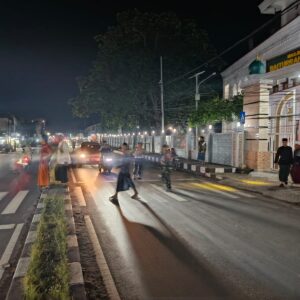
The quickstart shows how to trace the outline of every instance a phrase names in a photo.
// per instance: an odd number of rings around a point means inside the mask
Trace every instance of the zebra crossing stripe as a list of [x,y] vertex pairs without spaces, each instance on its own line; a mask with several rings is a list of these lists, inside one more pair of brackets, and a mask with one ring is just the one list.
[[17,225],[14,231],[6,248],[0,260],[0,267],[2,267],[7,264],[8,264],[13,251],[15,246],[17,242],[22,229],[24,224],[23,223],[21,224],[17,224]]
[[6,192],[0,192],[0,201],[9,193]]
[[255,198],[255,196],[254,195],[250,195],[250,194],[237,190],[236,192],[235,190],[235,194],[239,194],[238,195],[250,198]]
[[179,202],[186,202],[189,201],[179,196],[173,192],[167,192],[162,188],[158,186],[151,184],[151,186],[155,189],[168,196]]
[[6,207],[3,211],[2,214],[2,215],[9,214],[14,214],[17,210],[28,193],[30,191],[19,191]]

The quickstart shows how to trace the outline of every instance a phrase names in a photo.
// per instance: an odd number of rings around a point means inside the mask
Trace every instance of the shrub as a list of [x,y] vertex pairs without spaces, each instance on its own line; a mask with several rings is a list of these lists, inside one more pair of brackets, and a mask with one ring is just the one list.
[[45,205],[42,214],[40,222],[37,229],[37,238],[32,248],[29,269],[24,281],[24,289],[26,299],[70,299],[69,294],[69,276],[67,254],[66,229],[64,201],[61,197],[55,196],[50,196],[43,201]]

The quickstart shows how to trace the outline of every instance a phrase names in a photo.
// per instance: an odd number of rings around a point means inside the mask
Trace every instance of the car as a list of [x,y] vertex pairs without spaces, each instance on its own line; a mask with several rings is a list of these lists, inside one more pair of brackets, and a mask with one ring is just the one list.
[[83,165],[94,165],[99,166],[100,160],[100,144],[96,142],[85,142],[81,143],[80,148],[76,150],[73,156],[73,162],[77,167],[81,167]]

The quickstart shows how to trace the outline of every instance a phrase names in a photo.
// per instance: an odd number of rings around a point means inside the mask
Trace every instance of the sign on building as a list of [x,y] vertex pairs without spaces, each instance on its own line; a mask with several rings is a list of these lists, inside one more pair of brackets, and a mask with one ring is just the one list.
[[241,124],[245,124],[245,112],[240,112],[240,122]]
[[266,61],[266,72],[270,72],[275,71],[294,64],[300,63],[300,48],[293,50],[281,55]]

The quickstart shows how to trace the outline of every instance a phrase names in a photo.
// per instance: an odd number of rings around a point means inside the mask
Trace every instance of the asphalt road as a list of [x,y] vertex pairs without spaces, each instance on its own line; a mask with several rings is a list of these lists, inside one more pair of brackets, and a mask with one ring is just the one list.
[[204,179],[197,179],[189,175],[177,172],[172,174],[174,192],[168,193],[163,191],[158,169],[148,168],[145,172],[143,180],[136,182],[141,197],[140,201],[130,199],[132,191],[120,193],[119,198],[120,207],[113,205],[108,199],[114,192],[116,175],[99,175],[97,169],[88,166],[80,169],[74,169],[73,178],[81,187],[100,242],[122,299],[300,299],[300,209],[251,193],[238,190]]
[[3,299],[5,294],[6,294],[9,282],[17,263],[18,258],[20,255],[23,245],[39,194],[36,183],[37,175],[38,155],[33,156],[34,160],[30,168],[27,172],[15,172],[14,164],[20,155],[19,153],[10,153],[8,154],[0,154],[0,299]]

